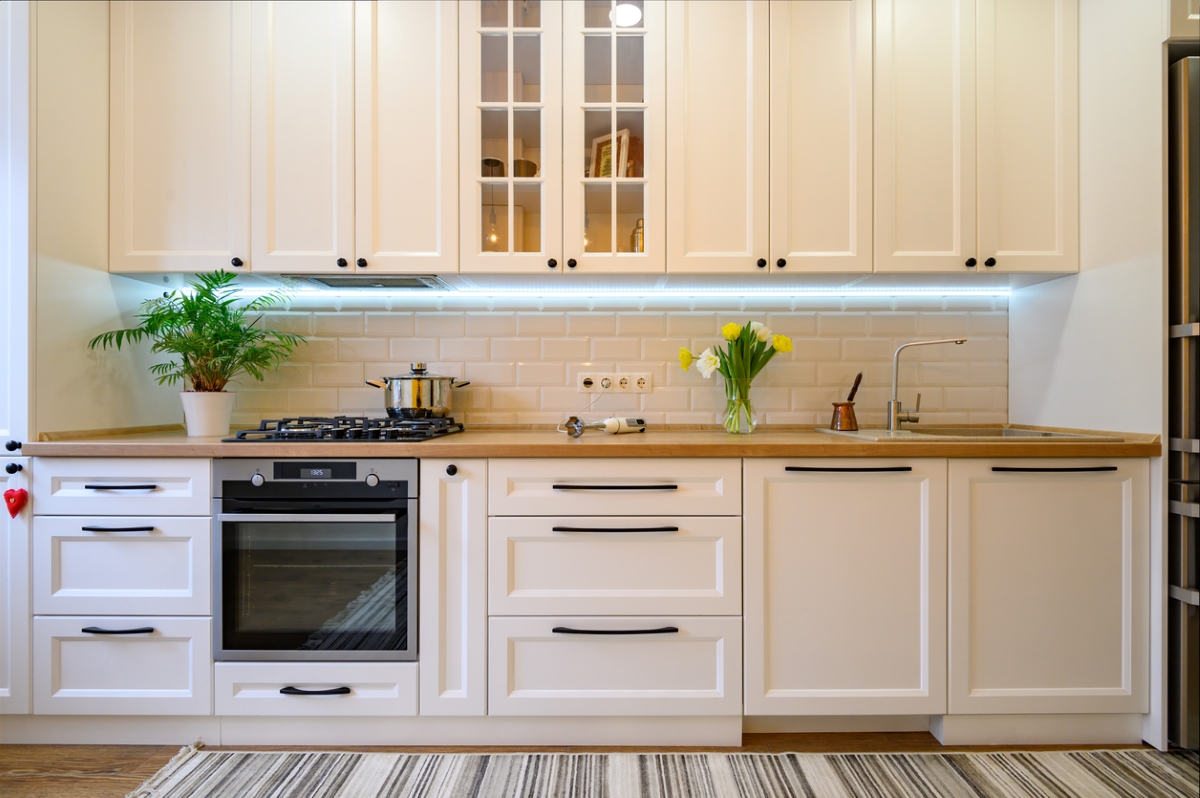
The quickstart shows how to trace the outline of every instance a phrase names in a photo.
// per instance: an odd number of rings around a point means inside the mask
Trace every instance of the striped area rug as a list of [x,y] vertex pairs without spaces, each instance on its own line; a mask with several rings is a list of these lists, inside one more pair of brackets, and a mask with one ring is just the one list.
[[1143,750],[924,754],[522,754],[500,755],[286,752],[215,752],[187,749],[128,798],[937,798],[1113,798],[1197,798],[1200,788],[1196,756]]

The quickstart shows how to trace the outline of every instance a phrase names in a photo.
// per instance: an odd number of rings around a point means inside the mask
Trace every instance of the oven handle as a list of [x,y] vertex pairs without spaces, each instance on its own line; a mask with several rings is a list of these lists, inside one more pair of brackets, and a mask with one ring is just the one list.
[[240,522],[257,523],[345,523],[349,522],[366,523],[396,523],[397,517],[396,513],[369,514],[260,514],[220,513],[218,517],[218,522],[223,523]]

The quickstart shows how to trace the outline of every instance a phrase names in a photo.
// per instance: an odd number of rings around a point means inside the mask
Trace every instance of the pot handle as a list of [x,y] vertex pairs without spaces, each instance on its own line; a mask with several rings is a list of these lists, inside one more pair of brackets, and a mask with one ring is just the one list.
[[451,381],[451,388],[459,388],[467,386],[471,384],[470,381]]
[[386,380],[382,381],[369,380],[365,380],[365,384],[382,389],[387,387],[387,383]]

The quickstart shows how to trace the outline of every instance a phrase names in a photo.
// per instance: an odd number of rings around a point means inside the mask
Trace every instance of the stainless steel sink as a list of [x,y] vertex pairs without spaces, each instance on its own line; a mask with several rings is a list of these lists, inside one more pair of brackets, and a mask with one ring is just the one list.
[[922,428],[912,427],[893,432],[883,429],[861,429],[857,431],[843,431],[818,428],[820,432],[873,441],[927,441],[934,439],[949,441],[985,441],[989,442],[1008,441],[1030,442],[1035,441],[1092,442],[1122,442],[1122,437],[996,427],[936,427]]

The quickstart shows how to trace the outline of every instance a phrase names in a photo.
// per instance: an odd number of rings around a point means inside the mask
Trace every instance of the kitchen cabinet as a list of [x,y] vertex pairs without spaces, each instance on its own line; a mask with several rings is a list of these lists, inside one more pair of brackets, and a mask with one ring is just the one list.
[[168,458],[55,458],[35,459],[33,491],[38,496],[37,515],[169,516],[209,516],[211,508],[211,461],[203,459]]
[[1001,0],[875,0],[875,270],[891,272],[975,271],[1063,272],[1078,271],[1078,0],[1023,4]]
[[668,222],[669,272],[871,272],[871,185],[872,9],[870,0],[795,3],[776,0],[692,0],[668,4],[668,184],[673,210]]
[[466,459],[420,459],[419,600],[420,714],[425,715],[485,715],[487,711],[487,508],[488,460]]
[[662,272],[665,267],[665,6],[661,0],[622,4],[638,13],[628,19],[609,2],[541,2],[537,0],[484,0],[462,6],[460,45],[460,175],[461,268],[463,272],[594,273]]
[[245,267],[250,259],[249,211],[250,3],[242,0],[176,2],[160,0],[149,2],[112,2],[110,8],[110,93],[109,270],[115,272],[199,272]]
[[[215,714],[221,716],[358,716],[415,716],[417,712],[418,663],[232,662],[217,662],[214,668]],[[323,695],[280,691],[289,687],[304,691],[320,692],[344,688],[349,691]]]
[[[6,511],[0,517],[0,714],[28,714],[31,710],[31,646],[29,564],[31,506],[26,508],[12,519]],[[32,458],[10,457],[0,461],[21,468],[0,480],[3,490],[31,490],[29,472]]]
[[747,715],[835,715],[940,714],[946,710],[946,461],[942,459],[823,458],[819,459],[745,459],[744,580],[746,711]]
[[1064,713],[1144,713],[1149,711],[1148,665],[1149,655],[1149,462],[1143,459],[976,459],[949,461],[949,710],[951,714]]

